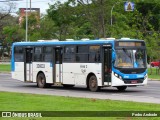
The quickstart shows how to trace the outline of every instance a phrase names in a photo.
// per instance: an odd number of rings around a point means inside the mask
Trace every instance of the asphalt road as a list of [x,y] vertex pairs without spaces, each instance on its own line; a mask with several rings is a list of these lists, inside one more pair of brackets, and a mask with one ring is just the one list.
[[41,89],[43,88],[37,88],[36,83],[25,83],[11,78],[11,75],[7,73],[0,73],[0,91],[18,92],[23,93],[41,94],[50,95],[62,96],[79,97],[89,98],[102,99],[120,100],[129,101],[143,102],[150,103],[155,103],[160,104],[160,81],[153,81],[149,80],[147,86],[132,87],[128,87],[125,92],[118,92],[116,88],[110,87],[103,88],[98,92],[91,92],[88,90],[87,90],[85,86],[76,86],[72,88],[65,88],[61,86],[53,86],[50,88]]

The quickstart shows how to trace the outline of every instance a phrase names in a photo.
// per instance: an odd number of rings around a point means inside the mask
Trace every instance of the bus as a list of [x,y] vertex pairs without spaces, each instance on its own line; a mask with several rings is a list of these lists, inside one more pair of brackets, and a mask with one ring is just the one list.
[[108,38],[104,39],[93,40],[61,41],[50,41],[42,40],[34,42],[17,42],[13,43],[12,48],[11,68],[12,72],[12,78],[22,81],[27,82],[32,82],[36,83],[39,88],[49,87],[52,85],[58,85],[66,87],[72,87],[78,85],[82,86],[86,86],[90,91],[97,91],[103,87],[116,87],[120,91],[124,91],[127,87],[134,86],[143,86],[147,84],[148,75],[147,74],[147,69],[146,46],[144,41],[142,40],[126,38],[117,39],[113,38]]

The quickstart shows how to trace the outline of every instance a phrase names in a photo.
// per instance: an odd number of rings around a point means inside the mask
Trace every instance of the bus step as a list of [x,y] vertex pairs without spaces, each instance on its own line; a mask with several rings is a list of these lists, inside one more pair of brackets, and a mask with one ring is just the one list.
[[62,86],[62,83],[61,82],[57,82],[53,84],[56,86]]

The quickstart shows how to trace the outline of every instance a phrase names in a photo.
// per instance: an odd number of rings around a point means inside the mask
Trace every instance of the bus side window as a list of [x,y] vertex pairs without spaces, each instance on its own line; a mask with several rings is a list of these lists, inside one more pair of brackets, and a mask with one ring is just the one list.
[[63,58],[64,62],[74,62],[75,60],[75,46],[65,46],[64,49],[64,53]]
[[34,61],[42,61],[42,47],[35,47],[34,52]]
[[86,45],[79,45],[78,47],[77,45],[76,57],[76,61],[79,62],[88,62],[89,61],[88,52],[88,46]]
[[96,45],[92,45],[94,46],[90,46],[89,49],[89,61],[92,62],[100,62],[100,46]]
[[15,62],[23,62],[24,60],[24,48],[22,47],[15,47],[14,50],[14,56]]
[[47,62],[52,62],[53,59],[51,58],[53,58],[52,53],[52,47],[44,47],[44,61]]

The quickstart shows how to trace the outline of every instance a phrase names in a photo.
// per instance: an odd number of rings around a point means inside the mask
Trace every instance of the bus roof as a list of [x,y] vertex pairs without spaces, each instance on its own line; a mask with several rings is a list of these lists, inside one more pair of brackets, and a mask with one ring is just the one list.
[[109,43],[114,44],[114,41],[141,41],[143,40],[133,39],[124,39],[126,40],[120,39],[114,39],[110,38],[112,39],[102,39],[94,40],[80,41],[81,40],[75,41],[49,41],[35,42],[17,42],[13,43],[13,47],[14,45],[19,46],[23,46],[27,45],[31,46],[42,45],[74,45],[78,44],[76,45],[83,44],[81,45],[90,44],[103,44],[107,43],[105,44]]

